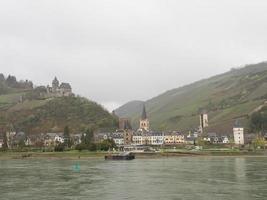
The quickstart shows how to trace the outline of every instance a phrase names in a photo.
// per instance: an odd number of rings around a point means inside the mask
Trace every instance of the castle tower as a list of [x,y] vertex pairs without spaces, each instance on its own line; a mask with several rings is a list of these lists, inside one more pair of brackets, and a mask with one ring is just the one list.
[[208,121],[208,115],[206,111],[202,111],[200,114],[200,129],[203,134],[204,127],[205,128],[209,126]]
[[57,78],[58,77],[55,77],[52,83],[52,92],[55,93],[56,93],[59,87],[59,82]]
[[144,104],[143,109],[140,121],[140,129],[145,129],[143,130],[149,131],[150,125],[149,124],[149,120],[148,120],[145,106]]

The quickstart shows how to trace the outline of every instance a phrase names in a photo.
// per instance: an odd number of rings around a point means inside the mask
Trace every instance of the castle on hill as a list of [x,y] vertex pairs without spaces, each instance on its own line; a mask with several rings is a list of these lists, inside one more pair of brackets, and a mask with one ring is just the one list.
[[46,89],[47,89],[47,96],[52,97],[58,97],[71,96],[73,95],[71,85],[68,83],[67,83],[62,82],[61,85],[57,78],[56,76],[52,82],[52,87],[51,87],[48,85]]

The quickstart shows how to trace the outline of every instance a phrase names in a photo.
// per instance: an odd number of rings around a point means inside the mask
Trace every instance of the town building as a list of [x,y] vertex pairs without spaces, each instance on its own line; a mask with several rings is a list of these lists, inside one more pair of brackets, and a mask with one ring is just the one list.
[[149,132],[145,131],[137,130],[139,131],[134,132],[132,136],[132,145],[139,146],[141,145],[146,146],[152,146],[163,145],[164,143],[164,133],[160,132],[150,131]]
[[145,105],[143,105],[143,109],[142,114],[140,120],[140,124],[139,129],[142,130],[149,131],[150,127],[150,125],[147,115]]
[[164,144],[167,145],[171,145],[184,144],[185,142],[185,136],[179,132],[174,131],[172,132],[168,132],[164,134]]
[[130,121],[128,118],[119,118],[119,130],[128,130],[132,129]]
[[143,145],[144,144],[143,140],[142,131],[137,131],[133,133],[132,138],[132,145]]
[[228,137],[229,136],[221,136],[221,140],[223,144],[229,144],[230,142],[230,141]]
[[62,133],[46,133],[44,139],[44,145],[47,146],[55,146],[57,144],[64,143],[64,139],[63,135],[65,134]]
[[120,147],[124,145],[124,132],[114,132],[116,133],[112,133],[112,138],[114,141],[117,147]]
[[124,145],[130,145],[132,143],[133,131],[129,129],[128,130],[124,130]]
[[237,145],[244,145],[244,128],[241,126],[239,121],[237,120],[235,123],[234,127],[233,127],[234,143]]

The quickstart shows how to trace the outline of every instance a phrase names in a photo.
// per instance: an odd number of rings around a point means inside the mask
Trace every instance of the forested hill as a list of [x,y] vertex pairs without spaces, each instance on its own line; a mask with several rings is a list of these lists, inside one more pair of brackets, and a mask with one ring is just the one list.
[[[152,128],[157,129],[172,129],[186,130],[199,127],[199,119],[198,115],[200,110],[203,109],[207,110],[209,114],[209,122],[210,126],[208,131],[224,132],[231,132],[233,123],[236,119],[240,119],[243,125],[248,126],[248,121],[249,115],[265,104],[264,103],[267,99],[267,63],[260,63],[258,64],[248,65],[242,68],[234,68],[226,73],[193,83],[189,85],[168,91],[145,102],[147,109],[148,115],[150,119]],[[121,117],[131,117],[133,124],[137,126],[142,104],[139,104],[136,108],[136,103],[133,104],[129,103],[114,111]],[[131,108],[135,106],[135,111]]]
[[112,130],[117,128],[118,119],[107,111],[100,105],[85,98],[76,96],[64,97],[47,97],[43,94],[46,92],[43,86],[38,87],[34,87],[32,81],[17,81],[15,76],[10,76],[6,77],[0,73],[0,130],[6,130],[23,131],[29,134],[52,132],[62,132],[65,126],[69,126],[72,133],[75,133],[85,131],[87,128],[92,127],[103,130]]

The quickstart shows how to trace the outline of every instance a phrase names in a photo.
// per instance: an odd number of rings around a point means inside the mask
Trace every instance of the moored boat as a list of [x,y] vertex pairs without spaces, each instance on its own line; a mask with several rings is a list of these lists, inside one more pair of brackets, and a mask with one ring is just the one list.
[[123,152],[125,153],[117,154],[110,154],[105,156],[105,160],[131,160],[135,159],[135,155],[133,153],[129,152]]

